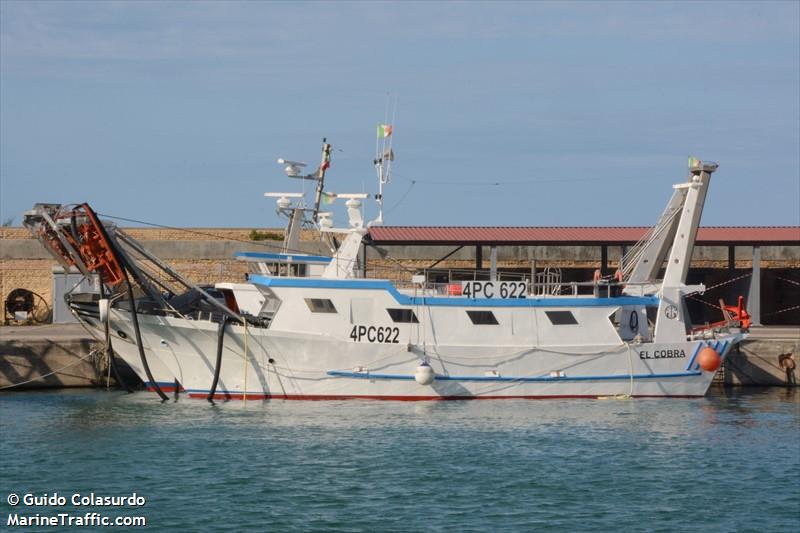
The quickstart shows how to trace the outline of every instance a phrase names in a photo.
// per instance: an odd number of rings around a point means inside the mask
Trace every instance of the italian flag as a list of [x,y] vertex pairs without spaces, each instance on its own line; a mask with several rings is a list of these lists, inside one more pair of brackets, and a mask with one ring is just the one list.
[[693,168],[699,168],[701,164],[701,161],[695,157],[689,156],[688,159],[688,165],[690,169]]
[[392,133],[392,125],[381,124],[377,126],[377,135],[378,139],[390,137]]

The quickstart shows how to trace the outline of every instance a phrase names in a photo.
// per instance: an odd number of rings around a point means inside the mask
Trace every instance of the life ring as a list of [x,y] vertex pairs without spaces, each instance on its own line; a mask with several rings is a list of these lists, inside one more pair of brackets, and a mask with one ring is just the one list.
[[629,327],[632,332],[638,332],[639,322],[638,315],[637,311],[631,311],[629,319]]

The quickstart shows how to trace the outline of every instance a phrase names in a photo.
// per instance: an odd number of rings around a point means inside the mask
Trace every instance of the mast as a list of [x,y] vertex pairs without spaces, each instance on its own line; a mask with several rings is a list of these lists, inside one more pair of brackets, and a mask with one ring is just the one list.
[[[307,208],[305,204],[303,193],[278,193],[266,192],[264,196],[277,198],[277,212],[288,218],[283,244],[283,252],[287,253],[297,249],[300,231],[310,223],[306,218]],[[332,146],[323,139],[321,162],[317,170],[309,174],[301,175],[301,170],[307,163],[280,158],[276,161],[280,164],[287,165],[284,169],[288,177],[304,180],[316,181],[314,205],[311,211],[311,222],[316,225],[319,220],[319,209],[323,193],[326,170],[330,167],[331,154]],[[290,198],[300,199],[297,205],[293,205]]]
[[687,274],[710,180],[711,175],[719,166],[715,163],[709,163],[693,160],[690,181],[674,186],[675,189],[686,189],[686,195],[669,258],[663,282],[664,286],[679,286],[685,284]]
[[682,207],[659,296],[659,307],[656,319],[654,339],[657,342],[673,342],[684,341],[691,325],[684,299],[686,294],[693,292],[702,292],[706,289],[703,285],[687,286],[685,282],[708,189],[711,175],[718,167],[717,163],[703,162],[690,157],[690,180],[685,183],[674,185],[675,189],[685,190],[686,196]]
[[377,128],[376,151],[376,155],[373,163],[376,169],[379,185],[379,191],[375,198],[378,206],[378,217],[368,225],[383,225],[383,194],[384,186],[391,181],[391,165],[394,158],[392,147],[393,138],[392,133],[393,129],[391,124],[379,124]]
[[318,222],[319,214],[319,208],[324,185],[325,172],[330,167],[331,151],[331,145],[326,142],[326,138],[323,138],[323,143],[321,161],[316,177],[317,185],[315,193],[314,208],[312,214],[312,219],[315,224]]

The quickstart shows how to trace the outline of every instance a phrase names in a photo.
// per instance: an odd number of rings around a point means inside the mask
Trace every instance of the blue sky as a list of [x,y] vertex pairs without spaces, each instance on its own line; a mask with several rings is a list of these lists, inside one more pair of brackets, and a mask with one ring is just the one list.
[[282,225],[264,191],[296,190],[275,161],[279,156],[317,164],[322,136],[335,145],[328,188],[341,192],[376,192],[373,161],[376,123],[383,121],[387,100],[397,103],[394,125],[395,176],[386,193],[387,225],[652,225],[670,195],[670,184],[684,180],[688,154],[718,162],[702,225],[800,225],[800,3],[796,2],[490,2],[22,2],[1,0],[0,15],[0,216],[20,222],[22,212],[38,201],[65,203],[88,201],[101,213],[178,226],[264,227]]

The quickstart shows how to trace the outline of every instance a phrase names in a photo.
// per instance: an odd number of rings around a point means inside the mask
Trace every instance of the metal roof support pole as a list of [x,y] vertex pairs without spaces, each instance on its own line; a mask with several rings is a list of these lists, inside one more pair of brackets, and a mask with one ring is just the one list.
[[476,245],[476,249],[475,254],[476,265],[475,267],[476,271],[482,270],[483,261],[482,252],[482,248],[480,245]]
[[735,268],[735,246],[733,245],[729,245],[728,248],[728,270],[732,272]]
[[497,281],[497,248],[494,244],[490,248],[490,281]]
[[608,270],[608,248],[605,244],[601,246],[601,264],[600,268],[601,272],[601,275],[605,276]]
[[366,244],[362,244],[362,278],[366,278],[367,276],[367,248]]
[[747,305],[747,310],[750,315],[752,325],[757,326],[761,326],[761,276],[760,267],[761,253],[760,246],[753,246],[752,259],[752,273]]

